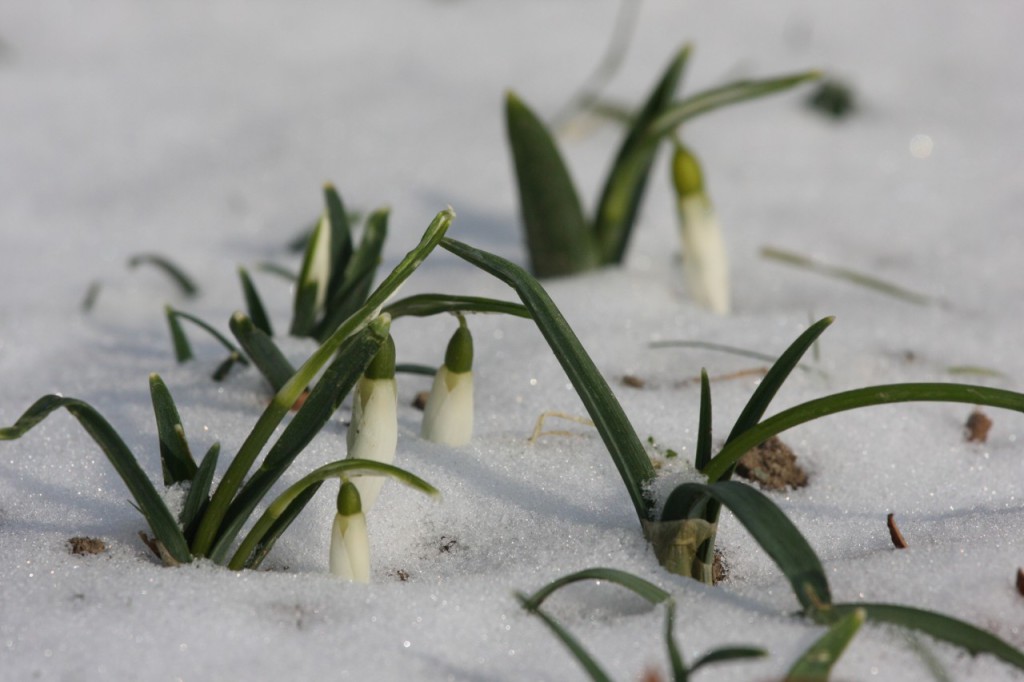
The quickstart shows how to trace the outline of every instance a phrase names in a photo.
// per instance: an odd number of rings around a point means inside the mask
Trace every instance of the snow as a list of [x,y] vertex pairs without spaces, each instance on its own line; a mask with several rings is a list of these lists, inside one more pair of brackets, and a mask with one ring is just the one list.
[[[269,395],[252,369],[217,385],[208,379],[223,354],[213,342],[193,334],[197,360],[176,366],[161,311],[166,301],[222,325],[241,303],[234,267],[270,260],[299,266],[283,246],[319,212],[321,183],[333,181],[350,206],[366,211],[385,204],[393,209],[385,266],[396,263],[438,211],[450,203],[459,215],[449,235],[524,263],[501,101],[509,87],[545,116],[557,111],[600,59],[619,5],[613,2],[328,2],[51,2],[0,5],[0,288],[0,424],[11,424],[36,397],[53,391],[87,400],[111,421],[155,478],[160,467],[146,377],[159,371],[176,399],[194,449],[236,451]],[[734,314],[706,314],[687,299],[677,261],[678,240],[664,157],[659,161],[625,267],[548,283],[548,290],[610,381],[640,435],[692,458],[701,366],[716,378],[764,364],[707,350],[647,348],[652,340],[697,339],[778,353],[817,316],[838,316],[820,344],[822,374],[796,372],[769,411],[835,391],[891,381],[964,380],[1021,391],[1020,327],[1024,117],[1024,7],[1014,2],[694,3],[652,0],[642,5],[636,37],[608,96],[636,103],[683,40],[695,42],[685,92],[735,78],[822,68],[854,85],[862,108],[845,122],[828,121],[800,105],[807,89],[709,115],[686,127],[686,141],[700,157],[732,258]],[[172,569],[159,566],[136,535],[145,525],[111,466],[76,422],[61,411],[18,441],[0,444],[0,668],[5,679],[84,680],[376,679],[581,680],[577,662],[513,597],[585,566],[626,568],[672,591],[680,605],[676,633],[688,660],[726,643],[762,646],[771,656],[698,675],[724,680],[777,679],[822,630],[790,615],[798,606],[784,577],[734,519],[723,518],[719,543],[732,567],[728,581],[715,589],[663,572],[642,538],[627,495],[596,433],[582,424],[553,424],[574,434],[526,442],[542,411],[585,412],[538,332],[525,320],[475,316],[477,426],[472,444],[456,449],[422,441],[412,396],[430,386],[426,377],[399,377],[399,463],[440,488],[442,503],[389,483],[370,516],[373,583],[343,584],[326,573],[333,494],[319,494],[276,546],[263,571],[231,572],[204,562]],[[1024,648],[1024,613],[1013,583],[1022,555],[1024,417],[996,410],[987,444],[963,442],[964,405],[902,405],[846,413],[784,435],[812,476],[809,488],[772,496],[819,552],[837,601],[887,601],[947,612]],[[549,608],[618,679],[637,679],[648,666],[664,670],[663,613],[613,587],[588,585],[566,589]],[[873,626],[862,631],[835,670],[836,679],[931,679],[923,659],[903,636]],[[949,302],[923,308],[760,258],[766,244],[851,267]],[[408,282],[402,294],[435,291],[513,298],[511,290],[440,251]],[[589,137],[561,140],[585,204],[591,207],[620,131],[605,125]],[[453,319],[396,321],[399,362],[440,364]],[[995,660],[924,641],[955,679],[1021,680],[1020,673]],[[344,410],[298,459],[280,487],[344,453]],[[198,277],[203,293],[186,301],[154,269],[126,269],[129,256],[161,252]],[[717,434],[722,437],[758,381],[751,376],[713,381]],[[256,275],[281,329],[290,297],[280,279]],[[65,541],[79,535],[102,538],[110,548],[96,557],[69,555]],[[884,523],[894,512],[910,548],[893,550]],[[103,282],[94,310],[84,315],[78,305],[92,281]],[[961,364],[997,369],[1000,377],[952,375]],[[289,340],[287,351],[299,361],[313,346]],[[620,385],[626,373],[648,380],[643,390]],[[688,476],[677,460],[666,475]]]

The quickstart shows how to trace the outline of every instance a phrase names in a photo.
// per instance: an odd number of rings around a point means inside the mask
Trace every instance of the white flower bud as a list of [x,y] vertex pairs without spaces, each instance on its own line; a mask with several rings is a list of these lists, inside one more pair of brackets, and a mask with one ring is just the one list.
[[333,522],[329,561],[329,569],[332,574],[353,582],[369,583],[370,574],[369,544],[365,516],[362,510],[358,491],[352,482],[343,480],[338,497],[338,511]]

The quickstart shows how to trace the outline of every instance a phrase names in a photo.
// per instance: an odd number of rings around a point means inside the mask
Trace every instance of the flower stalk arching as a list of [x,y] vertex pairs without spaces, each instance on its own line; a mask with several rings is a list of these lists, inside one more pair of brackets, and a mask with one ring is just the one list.
[[473,340],[463,316],[459,315],[459,327],[453,335],[446,350],[445,361],[436,374],[430,395],[425,408],[421,431],[421,435],[428,440],[454,446],[466,445],[472,438],[474,409],[472,363],[473,359]]

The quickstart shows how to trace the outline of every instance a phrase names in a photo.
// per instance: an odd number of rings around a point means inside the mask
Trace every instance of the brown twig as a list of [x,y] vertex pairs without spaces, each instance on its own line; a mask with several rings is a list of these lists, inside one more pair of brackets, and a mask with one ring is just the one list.
[[894,514],[890,513],[887,517],[887,524],[892,542],[895,547],[899,549],[907,548],[909,546],[899,529],[895,521]]

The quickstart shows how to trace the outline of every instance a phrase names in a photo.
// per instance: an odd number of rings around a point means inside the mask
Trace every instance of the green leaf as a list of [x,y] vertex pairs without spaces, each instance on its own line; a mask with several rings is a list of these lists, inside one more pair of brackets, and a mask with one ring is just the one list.
[[265,377],[275,391],[279,391],[295,373],[294,368],[271,338],[255,324],[253,320],[240,311],[231,316],[229,326],[233,334],[261,374]]
[[173,516],[129,449],[111,425],[91,406],[80,400],[54,395],[46,395],[35,402],[12,426],[0,429],[0,440],[13,440],[19,438],[57,409],[63,407],[76,418],[105,454],[125,484],[157,539],[173,559],[181,563],[187,563],[192,560],[185,539]]
[[898,605],[871,603],[861,604],[837,604],[820,616],[825,617],[843,617],[856,610],[864,609],[869,622],[887,623],[924,633],[934,638],[963,648],[973,655],[984,653],[993,655],[1019,670],[1024,670],[1024,653],[997,637],[966,622],[934,612]]
[[828,605],[831,601],[829,585],[819,559],[804,537],[783,512],[766,496],[750,486],[735,481],[723,481],[709,485],[690,483],[680,485],[670,494],[661,522],[680,520],[684,518],[677,515],[679,508],[673,504],[672,498],[678,496],[696,500],[696,493],[709,496],[729,509],[782,571],[790,582],[795,596],[806,611],[813,612]]
[[241,489],[227,511],[210,555],[211,560],[219,563],[226,559],[230,546],[255,507],[302,451],[330,419],[388,337],[390,321],[384,314],[350,339],[342,348],[335,359],[315,385],[305,401],[266,456],[261,465]]
[[522,305],[517,303],[482,297],[449,295],[445,294],[421,294],[408,297],[392,302],[383,309],[396,319],[405,316],[425,317],[443,313],[501,313],[530,319],[530,312]]
[[330,243],[331,247],[330,260],[331,275],[328,284],[328,297],[341,286],[345,278],[345,272],[352,256],[353,250],[350,221],[344,205],[340,195],[332,184],[328,183],[323,187],[324,193],[326,216],[330,226],[331,236]]
[[710,384],[706,370],[702,368],[701,373],[701,389],[699,415],[695,461],[695,466],[698,470],[703,468],[710,461],[712,444],[712,410]]
[[317,485],[330,478],[351,477],[364,475],[387,476],[416,490],[435,497],[440,495],[439,491],[421,478],[403,469],[376,461],[357,459],[345,459],[326,464],[311,472],[287,489],[273,501],[253,526],[235,553],[228,565],[232,570],[241,570],[258,545],[262,542],[277,521],[289,512],[292,504],[311,486]]
[[521,594],[516,594],[517,599],[528,611],[537,616],[568,649],[584,669],[593,682],[612,682],[611,678],[603,671],[596,661],[576,639],[559,623],[543,611],[536,607],[532,608],[525,603],[525,597]]
[[331,260],[332,252],[332,232],[329,218],[326,212],[319,221],[307,246],[295,289],[295,296],[293,304],[293,317],[289,334],[296,336],[307,336],[311,334],[325,302],[332,266]]
[[249,316],[252,320],[254,325],[268,336],[273,337],[273,332],[271,322],[256,288],[250,277],[248,272],[244,267],[240,267],[238,271]]
[[837,413],[865,407],[905,402],[951,402],[996,407],[1024,413],[1024,394],[981,386],[951,383],[908,383],[865,387],[835,394],[806,402],[783,411],[767,419],[728,442],[703,471],[714,482],[733,466],[746,451],[769,438],[795,426]]
[[645,492],[645,487],[656,475],[645,449],[611,389],[556,306],[538,282],[521,268],[504,259],[454,240],[445,238],[441,243],[444,248],[500,279],[515,289],[563,368],[587,410],[623,480],[641,522],[652,518],[652,504]]
[[158,432],[164,484],[168,486],[181,481],[191,481],[196,472],[197,468],[186,439],[181,419],[171,395],[162,379],[155,373],[149,376],[151,396]]
[[866,612],[862,609],[854,609],[831,625],[826,633],[813,643],[800,657],[789,670],[784,682],[827,682],[834,666],[856,634],[865,620]]
[[341,325],[332,335],[315,350],[284,386],[279,389],[246,438],[224,475],[203,518],[192,545],[195,556],[206,556],[215,539],[230,503],[258,455],[288,411],[322,367],[330,361],[345,339],[367,325],[380,307],[419,266],[440,241],[454,218],[454,211],[449,209],[439,212],[423,235],[418,245],[412,249],[373,292],[361,308]]
[[506,98],[506,126],[516,174],[523,222],[533,272],[539,277],[566,275],[593,269],[601,263],[593,233],[584,216],[580,201],[566,166],[549,131],[536,115],[515,95],[509,91]]
[[167,305],[165,308],[165,314],[168,324],[177,363],[182,363],[193,358],[193,354],[191,346],[178,318],[178,315],[171,306]]
[[128,259],[128,266],[133,269],[144,264],[153,265],[166,274],[181,290],[185,296],[191,298],[197,295],[199,291],[198,287],[191,278],[183,269],[176,265],[168,258],[155,254],[138,254]]
[[667,108],[652,122],[647,132],[648,136],[659,139],[673,131],[684,122],[705,113],[730,105],[784,91],[805,82],[818,79],[822,74],[818,71],[809,71],[791,75],[760,80],[742,80],[706,90],[686,98]]
[[209,502],[209,494],[218,459],[221,444],[215,442],[206,453],[193,478],[181,512],[179,516],[181,527],[185,529],[185,536],[187,540],[194,535],[195,526]]
[[689,672],[692,673],[704,666],[710,664],[729,661],[745,659],[759,658],[767,656],[768,652],[763,649],[755,647],[739,647],[724,647],[713,650],[703,656],[694,663]]
[[601,567],[596,567],[579,571],[562,577],[546,585],[528,597],[522,596],[521,601],[525,609],[532,611],[540,607],[543,602],[556,591],[567,585],[587,580],[610,582],[628,589],[649,602],[655,604],[670,599],[671,595],[664,590],[650,582],[628,572],[617,569]]
[[684,662],[681,651],[674,637],[675,611],[675,604],[673,600],[669,600],[667,607],[664,634],[668,656],[672,673],[673,682],[688,682],[689,678],[689,673]]
[[658,148],[657,140],[651,140],[646,134],[647,128],[671,104],[690,52],[690,47],[686,46],[676,53],[643,107],[634,120],[620,147],[607,178],[598,205],[594,223],[594,234],[599,250],[601,263],[621,263]]
[[[177,358],[179,362],[192,357],[188,343],[178,320],[186,320],[204,330],[212,336],[231,353],[239,354],[241,364],[248,364],[243,355],[242,351],[233,344],[222,334],[206,322],[188,313],[166,306],[165,310],[171,329],[172,339],[174,343]],[[180,351],[181,347],[180,342],[184,342],[184,348],[188,348],[187,356],[183,358]]]
[[256,545],[251,556],[243,568],[254,569],[259,567],[279,538],[315,495],[324,482],[320,481],[306,488],[290,503],[282,514],[272,524],[262,538]]
[[389,212],[386,208],[373,212],[368,219],[359,248],[351,257],[338,282],[336,289],[332,289],[328,298],[323,319],[315,328],[314,335],[319,340],[324,340],[346,319],[364,303],[370,290],[379,263],[386,238]]

